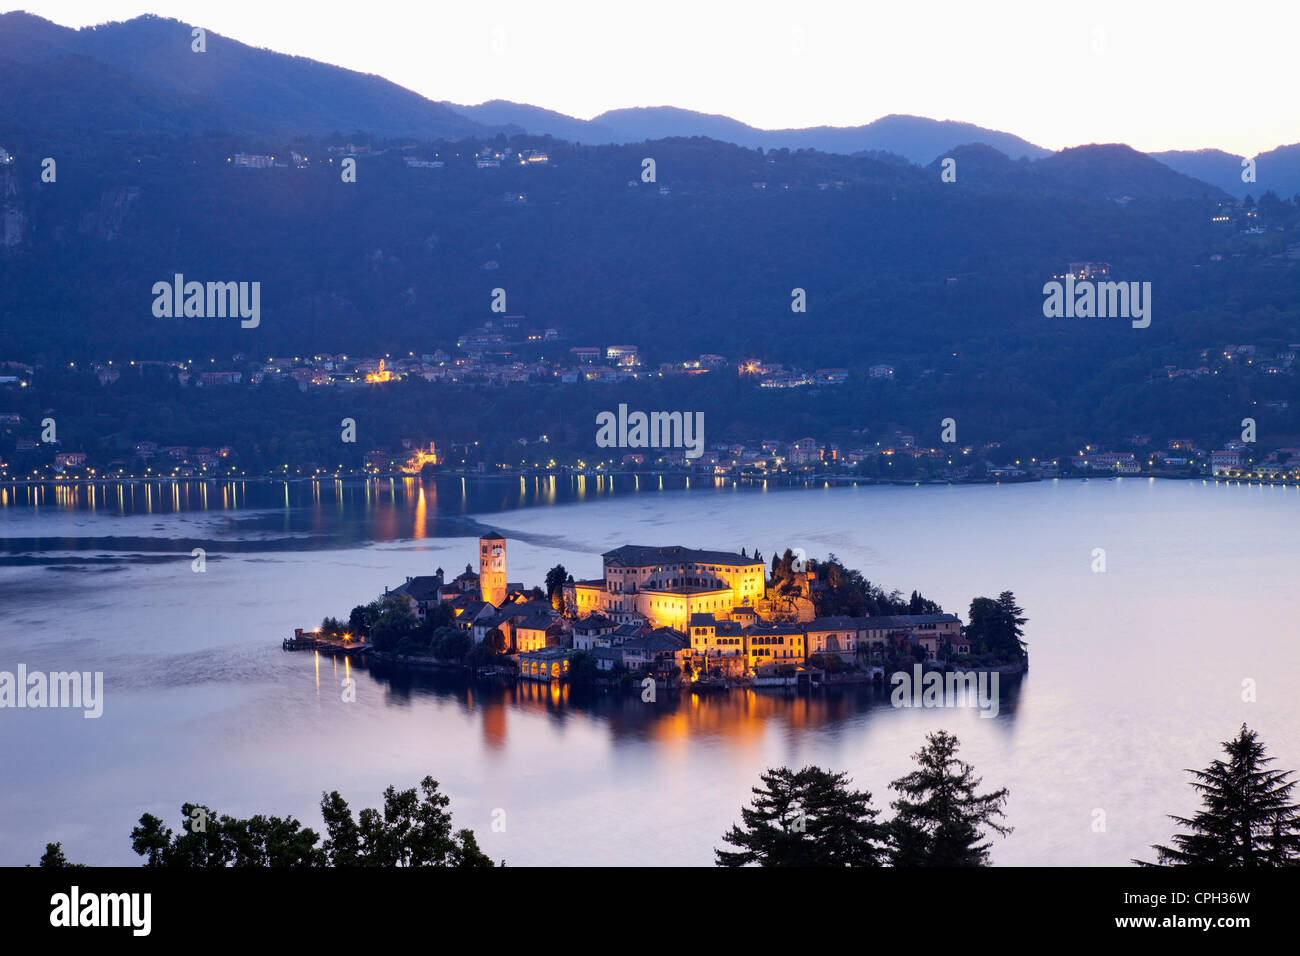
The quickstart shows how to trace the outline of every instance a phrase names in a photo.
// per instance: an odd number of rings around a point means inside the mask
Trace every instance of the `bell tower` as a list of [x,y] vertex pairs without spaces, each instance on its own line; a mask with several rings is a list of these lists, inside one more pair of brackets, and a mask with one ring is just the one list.
[[498,608],[504,603],[507,587],[506,538],[494,532],[490,532],[480,538],[480,594],[482,600]]

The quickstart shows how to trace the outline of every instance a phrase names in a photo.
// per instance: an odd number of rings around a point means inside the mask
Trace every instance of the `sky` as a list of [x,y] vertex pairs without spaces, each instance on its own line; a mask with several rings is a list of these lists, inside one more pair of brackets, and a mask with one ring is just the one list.
[[1051,150],[1087,143],[1123,142],[1143,151],[1215,147],[1246,156],[1300,141],[1300,104],[1293,69],[1300,16],[1298,0],[1267,0],[1246,4],[1184,0],[1103,0],[1092,2],[807,0],[775,2],[516,0],[443,2],[330,0],[318,5],[261,0],[26,0],[24,10],[76,28],[149,13],[176,18],[243,42],[383,76],[431,99],[471,104],[499,98],[537,105],[586,119],[613,108],[666,105],[726,115],[761,128],[858,125],[895,112],[958,120],[1013,133]]

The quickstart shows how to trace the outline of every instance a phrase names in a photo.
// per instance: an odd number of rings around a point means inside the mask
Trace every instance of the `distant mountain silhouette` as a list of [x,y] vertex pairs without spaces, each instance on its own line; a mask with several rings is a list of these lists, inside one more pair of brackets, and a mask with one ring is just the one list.
[[833,152],[883,151],[899,154],[920,165],[940,156],[960,144],[980,143],[991,147],[1014,159],[1024,156],[1032,159],[1048,155],[1049,151],[1012,134],[983,128],[973,124],[948,120],[937,120],[901,114],[890,114],[864,126],[844,128],[820,127],[788,132],[801,135],[798,148],[815,148]]
[[1241,184],[1242,189],[1257,198],[1265,192],[1272,191],[1281,198],[1288,198],[1300,194],[1300,143],[1278,147],[1255,157],[1257,166],[1257,181],[1253,184]]
[[670,106],[615,109],[601,114],[593,119],[594,123],[613,129],[617,137],[614,141],[626,143],[668,138],[701,136],[751,148],[773,145],[766,140],[766,132],[726,116],[702,113]]
[[677,137],[705,137],[750,148],[779,149],[813,149],[833,153],[890,152],[921,166],[958,144],[981,142],[1011,157],[1040,158],[1050,152],[1011,134],[982,128],[973,124],[894,114],[861,126],[768,130],[759,129],[726,116],[702,113],[669,106],[616,109],[586,121],[540,108],[497,100],[477,106],[452,106],[476,122],[498,125],[508,123],[520,126],[529,133],[594,144],[620,144]]
[[1250,194],[1256,198],[1271,190],[1281,198],[1287,198],[1300,193],[1300,143],[1278,147],[1256,157],[1256,179],[1254,183],[1242,182],[1243,157],[1215,149],[1206,149],[1191,151],[1168,151],[1149,154],[1176,171],[1213,184],[1240,199]]
[[[1120,144],[1078,146],[1035,160],[1013,160],[982,143],[955,147],[947,155],[955,161],[956,183],[995,190],[1045,191],[1099,199],[1199,198],[1226,199],[1228,195],[1213,185],[1176,172],[1149,157]],[[938,180],[943,168],[942,159],[937,159],[926,168]]]
[[1214,185],[1239,198],[1246,193],[1240,178],[1242,157],[1216,149],[1174,150],[1151,153],[1150,156],[1176,171]]
[[952,159],[955,163],[956,183],[1000,190],[1022,188],[1031,182],[1037,185],[1039,178],[1033,162],[1024,158],[1013,160],[1003,153],[990,146],[980,143],[955,146],[946,152],[945,156],[936,159],[926,167],[937,180],[943,171],[943,159]]
[[379,77],[245,45],[208,30],[205,54],[191,51],[191,27],[177,20],[148,16],[76,31],[23,12],[0,13],[0,62],[9,94],[17,86],[24,94],[6,96],[6,119],[9,126],[46,131],[78,130],[88,132],[143,129],[180,134],[213,129],[249,135],[350,133],[359,130],[389,137],[450,138],[496,133],[446,107]]
[[1253,189],[1240,182],[1240,159],[1218,151],[1158,154],[1168,167],[1125,146],[1090,146],[1054,154],[1014,135],[959,122],[893,114],[861,126],[761,130],[728,117],[665,106],[612,110],[587,121],[533,106],[498,99],[470,107],[435,102],[379,77],[249,46],[209,31],[204,54],[191,51],[191,26],[152,15],[75,31],[24,12],[0,14],[0,67],[6,80],[8,128],[49,138],[152,132],[175,135],[197,135],[214,131],[266,139],[365,132],[383,138],[445,139],[482,138],[523,132],[596,145],[701,137],[748,148],[808,150],[889,160],[893,155],[922,167],[961,150],[962,181],[1015,187],[1017,177],[1030,176],[1038,186],[1090,196],[1180,196],[1261,193],[1270,188],[1284,196],[1300,191],[1300,146],[1282,147],[1260,157],[1260,183]]
[[534,135],[549,135],[557,139],[588,144],[603,144],[616,142],[618,135],[614,129],[593,121],[582,120],[548,109],[497,99],[474,106],[467,106],[444,102],[443,105],[467,117],[477,123],[495,127],[511,127]]
[[1065,189],[1091,195],[1103,195],[1110,198],[1159,196],[1173,198],[1187,198],[1192,197],[1227,198],[1223,191],[1212,185],[1175,171],[1154,159],[1123,144],[1092,144],[1063,150],[1034,163],[1034,167],[1045,180]]

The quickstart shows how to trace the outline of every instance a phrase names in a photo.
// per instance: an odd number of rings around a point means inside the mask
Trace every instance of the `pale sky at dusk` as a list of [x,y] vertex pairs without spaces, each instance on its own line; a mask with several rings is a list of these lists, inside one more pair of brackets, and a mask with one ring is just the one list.
[[1033,2],[767,2],[561,2],[426,3],[373,0],[306,5],[238,0],[28,0],[22,8],[66,26],[81,26],[149,13],[176,18],[247,43],[381,75],[432,99],[472,104],[500,97],[587,118],[616,107],[669,105],[727,115],[761,128],[859,125],[893,112],[960,120],[1010,132],[1052,149],[1092,142],[1125,142],[1143,151],[1216,147],[1246,156],[1300,140],[1300,110],[1293,71],[1300,2],[1281,0],[1241,4],[1128,0],[1083,3]]

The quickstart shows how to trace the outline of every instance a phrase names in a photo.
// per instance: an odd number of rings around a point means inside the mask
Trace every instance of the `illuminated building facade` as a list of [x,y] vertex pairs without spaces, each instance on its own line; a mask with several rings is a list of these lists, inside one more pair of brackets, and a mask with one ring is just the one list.
[[761,561],[735,553],[692,549],[678,546],[654,547],[627,545],[604,554],[604,578],[566,585],[566,598],[573,613],[581,615],[600,613],[621,624],[641,617],[657,628],[670,627],[687,634],[691,615],[705,613],[723,620],[730,619],[734,607],[753,604],[765,597],[765,568]]
[[504,604],[507,591],[506,539],[498,533],[492,532],[480,538],[480,565],[479,582],[481,599],[497,608]]

